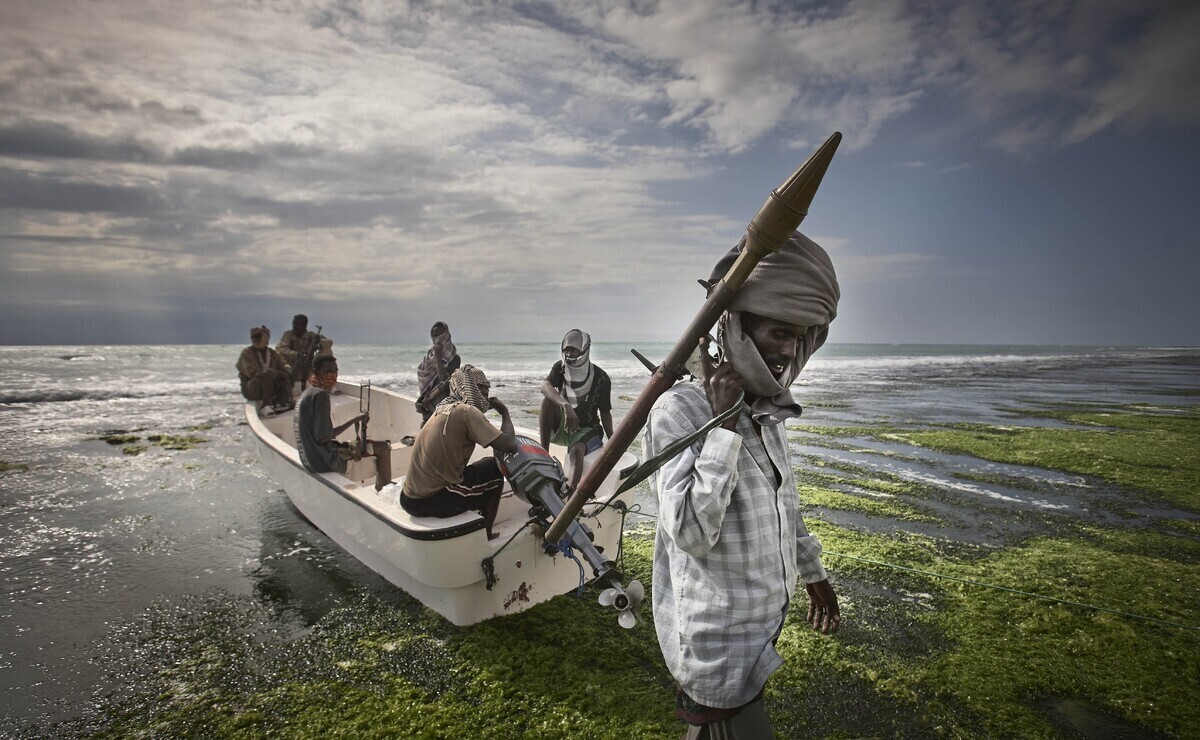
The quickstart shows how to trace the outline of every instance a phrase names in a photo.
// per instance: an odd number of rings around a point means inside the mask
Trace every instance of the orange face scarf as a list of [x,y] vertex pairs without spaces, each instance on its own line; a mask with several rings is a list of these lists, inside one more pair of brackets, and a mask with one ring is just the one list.
[[323,389],[327,391],[332,391],[336,384],[338,374],[334,372],[329,372],[318,375],[315,373],[311,374],[307,382],[308,386],[315,386]]

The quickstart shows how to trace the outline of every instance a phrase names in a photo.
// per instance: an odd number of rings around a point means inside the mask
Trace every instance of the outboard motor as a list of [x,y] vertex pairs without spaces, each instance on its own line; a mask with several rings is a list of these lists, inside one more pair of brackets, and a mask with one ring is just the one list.
[[[561,496],[565,481],[562,466],[537,441],[519,434],[516,438],[518,449],[513,453],[496,453],[496,458],[502,473],[509,480],[516,495],[533,507],[543,509],[552,517],[557,517],[565,506]],[[592,568],[595,578],[607,580],[611,586],[601,594],[600,604],[613,607],[619,612],[619,624],[630,629],[637,623],[637,609],[644,594],[644,588],[636,579],[630,583],[628,591],[621,586],[622,575],[594,544],[590,529],[580,522],[571,521],[561,543],[543,543],[543,550],[550,555],[560,552],[562,544],[568,544],[583,554]]]

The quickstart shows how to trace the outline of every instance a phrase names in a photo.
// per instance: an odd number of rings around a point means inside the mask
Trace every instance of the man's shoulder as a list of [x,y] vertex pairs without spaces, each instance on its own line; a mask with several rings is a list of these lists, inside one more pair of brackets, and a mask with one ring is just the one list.
[[469,403],[457,403],[450,411],[447,415],[448,419],[462,424],[477,423],[481,420],[485,423],[490,424],[484,412]]
[[326,390],[317,386],[309,385],[299,397],[298,404],[307,405],[319,400],[327,402],[331,394]]
[[711,412],[707,396],[701,385],[696,380],[677,383],[660,396],[654,403],[652,408],[690,415],[696,411]]
[[494,426],[483,411],[467,403],[459,403],[451,410],[447,420],[448,425],[453,425],[454,430],[472,437],[487,436],[493,429],[497,434],[501,431]]

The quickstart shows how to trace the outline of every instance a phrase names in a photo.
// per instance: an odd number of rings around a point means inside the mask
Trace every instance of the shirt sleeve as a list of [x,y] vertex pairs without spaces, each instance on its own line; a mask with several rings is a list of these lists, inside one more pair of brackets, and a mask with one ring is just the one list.
[[600,374],[598,388],[597,408],[601,411],[611,411],[612,407],[611,396],[611,381],[606,372],[597,368]]
[[333,441],[333,429],[330,398],[329,393],[315,393],[310,400],[311,421],[309,422],[313,440],[322,445],[327,444]]
[[457,413],[464,414],[463,419],[469,439],[479,445],[486,447],[490,446],[503,432],[492,424],[482,412],[473,406],[462,404],[456,409]]
[[823,548],[818,538],[806,531],[801,518],[797,528],[796,553],[796,563],[802,581],[806,584],[815,583],[827,579],[827,574],[824,568],[820,557]]
[[[654,487],[658,500],[659,528],[682,550],[690,555],[700,556],[709,552],[716,543],[737,481],[737,459],[742,447],[742,440],[738,434],[718,427],[665,463],[655,474]],[[647,457],[652,457],[672,443],[695,431],[699,426],[668,407],[652,408],[645,437]]]
[[247,349],[243,349],[236,364],[236,368],[240,376],[248,378],[254,377],[257,373],[256,366],[257,365],[253,353]]
[[562,362],[557,360],[552,367],[546,379],[555,389],[561,391],[565,382],[565,375]]

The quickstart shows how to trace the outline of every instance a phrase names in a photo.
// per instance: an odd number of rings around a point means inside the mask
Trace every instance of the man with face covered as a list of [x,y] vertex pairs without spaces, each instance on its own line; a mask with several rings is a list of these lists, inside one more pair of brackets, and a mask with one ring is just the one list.
[[[493,456],[468,464],[477,444],[508,454],[517,451],[514,427],[508,409],[498,398],[489,397],[490,383],[483,371],[465,364],[449,377],[450,395],[440,403],[416,437],[400,500],[402,509],[415,516],[448,517],[472,510],[482,513],[489,539],[495,536],[492,529],[498,512],[503,485],[503,477]],[[483,414],[493,408],[501,415],[501,428],[497,429]]]
[[[689,725],[688,738],[753,738],[773,736],[761,698],[767,678],[783,663],[775,647],[799,578],[804,581],[809,603],[807,623],[824,634],[837,631],[840,621],[838,602],[820,561],[821,544],[806,529],[800,514],[784,421],[802,411],[788,390],[813,352],[825,342],[840,294],[833,267],[825,251],[797,231],[779,252],[762,259],[717,325],[720,363],[710,359],[707,340],[701,340],[701,380],[676,385],[655,401],[643,438],[647,458],[694,431],[745,396],[740,413],[689,446],[657,471],[650,482],[658,500],[658,524],[654,550],[653,607],[657,636],[667,665],[678,684],[675,713]],[[714,267],[711,283],[725,275],[742,245],[737,246]]]
[[571,329],[561,341],[561,360],[556,362],[542,385],[543,400],[539,420],[540,442],[545,449],[551,441],[566,446],[572,467],[570,483],[573,489],[581,477],[585,455],[601,447],[602,442],[601,431],[606,438],[611,438],[613,431],[611,393],[611,382],[607,373],[590,361],[590,335],[577,329]]
[[423,424],[428,421],[437,405],[449,395],[448,384],[449,376],[461,366],[461,360],[451,336],[449,328],[445,322],[438,321],[433,324],[430,332],[432,344],[418,367],[418,380],[419,394],[416,404],[417,410],[422,414]]

